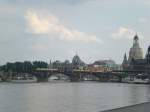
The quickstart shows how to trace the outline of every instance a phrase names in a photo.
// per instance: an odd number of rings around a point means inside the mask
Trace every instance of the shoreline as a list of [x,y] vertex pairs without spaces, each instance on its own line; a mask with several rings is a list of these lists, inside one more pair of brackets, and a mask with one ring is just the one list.
[[57,82],[61,82],[74,83],[82,83],[80,82],[84,83],[89,82],[104,83],[114,83],[118,84],[116,83],[120,84],[118,83],[127,84],[132,84],[145,85],[150,85],[150,83],[149,82],[145,83],[147,82],[117,82],[111,81],[113,82],[109,81],[108,82],[102,81],[74,81],[76,82],[72,81],[58,80],[50,80],[47,82],[38,82],[35,80],[14,80],[10,81],[0,81],[0,83],[19,83],[17,84],[22,83],[46,83]]
[[99,112],[149,112],[150,108],[150,102],[143,102],[145,103],[136,104],[128,106],[116,108],[117,109],[113,109],[101,111]]

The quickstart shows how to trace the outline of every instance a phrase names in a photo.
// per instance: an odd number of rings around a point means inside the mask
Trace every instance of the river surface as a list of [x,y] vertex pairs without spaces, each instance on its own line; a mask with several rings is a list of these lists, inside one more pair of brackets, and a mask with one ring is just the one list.
[[89,82],[72,83],[68,82],[49,82],[47,83],[0,83],[0,112],[98,112],[104,110],[115,108],[140,103],[150,101],[150,85],[141,85],[131,84],[111,83]]

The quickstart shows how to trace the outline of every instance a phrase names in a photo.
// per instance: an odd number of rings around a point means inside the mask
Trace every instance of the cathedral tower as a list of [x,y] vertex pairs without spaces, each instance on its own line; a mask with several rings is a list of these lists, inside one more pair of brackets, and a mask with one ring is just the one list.
[[128,62],[127,57],[125,52],[123,63],[122,64],[123,70],[126,70],[128,67]]
[[136,35],[135,34],[133,41],[133,45],[130,49],[129,56],[128,63],[130,63],[132,59],[143,59],[143,51],[141,47],[140,49],[139,41],[139,37]]

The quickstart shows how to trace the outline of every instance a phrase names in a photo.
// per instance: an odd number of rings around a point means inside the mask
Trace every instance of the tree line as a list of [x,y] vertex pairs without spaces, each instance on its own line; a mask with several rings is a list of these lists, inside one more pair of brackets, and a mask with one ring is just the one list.
[[11,63],[9,62],[4,65],[0,66],[0,71],[9,72],[9,71],[19,73],[31,73],[37,68],[47,68],[48,66],[48,64],[46,62],[42,61],[35,61],[33,62],[29,61],[26,61],[22,62],[17,62]]

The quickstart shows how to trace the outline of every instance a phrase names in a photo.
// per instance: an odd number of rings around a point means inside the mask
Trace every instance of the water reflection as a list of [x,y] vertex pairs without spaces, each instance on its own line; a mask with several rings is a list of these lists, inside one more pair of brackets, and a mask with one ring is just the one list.
[[114,108],[144,102],[150,100],[150,86],[148,85],[142,85],[114,83],[97,83],[93,82],[79,83],[60,82],[62,83],[49,82],[51,83],[39,83],[19,84],[1,83],[0,86],[0,110],[3,112],[92,112],[97,112],[101,110],[111,109]]

